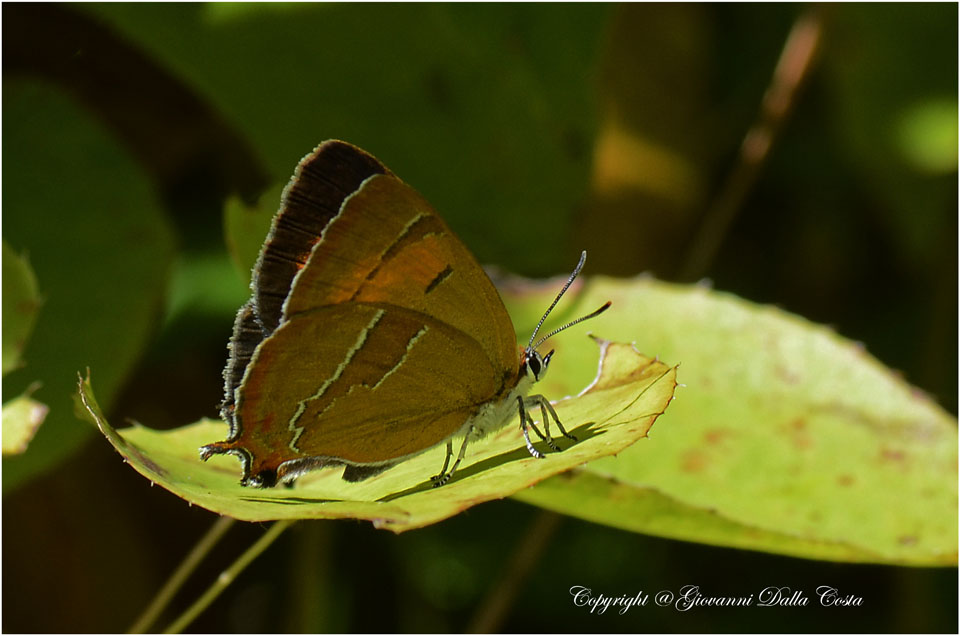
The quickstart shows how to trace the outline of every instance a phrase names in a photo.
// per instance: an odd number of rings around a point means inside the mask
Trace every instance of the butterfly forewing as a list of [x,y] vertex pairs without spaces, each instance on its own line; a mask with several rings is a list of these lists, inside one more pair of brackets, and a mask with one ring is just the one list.
[[494,286],[474,258],[423,197],[394,175],[378,175],[369,179],[345,202],[340,214],[326,226],[322,240],[315,246],[307,265],[297,276],[284,310],[287,316],[328,304],[347,302],[383,302],[419,311],[460,330],[479,341],[489,360],[499,369],[514,369],[517,365],[517,345],[513,325]]
[[258,260],[254,273],[253,285],[257,315],[266,333],[271,333],[280,323],[283,304],[290,292],[292,278],[305,266],[315,244],[319,241],[325,227],[340,210],[345,199],[357,190],[369,176],[389,172],[382,163],[367,153],[344,142],[330,141],[323,144],[300,162],[291,181],[284,190],[280,211],[275,218]]

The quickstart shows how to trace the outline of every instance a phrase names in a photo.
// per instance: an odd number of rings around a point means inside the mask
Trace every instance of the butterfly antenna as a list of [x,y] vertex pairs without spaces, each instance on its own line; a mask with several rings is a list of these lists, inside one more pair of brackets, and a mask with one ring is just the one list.
[[540,339],[533,347],[533,350],[537,348],[551,337],[564,330],[586,320],[593,318],[601,314],[605,311],[612,305],[612,301],[607,301],[605,304],[593,312],[570,322],[556,329]]
[[533,344],[539,330],[546,319],[580,272],[585,262],[586,256],[586,251],[583,251],[577,265],[565,284],[544,314],[532,334],[527,348],[536,349],[544,342],[554,335],[570,327],[583,321],[594,317],[606,311],[612,303],[609,301],[603,306],[590,314],[577,319],[553,331],[539,340],[535,345]]

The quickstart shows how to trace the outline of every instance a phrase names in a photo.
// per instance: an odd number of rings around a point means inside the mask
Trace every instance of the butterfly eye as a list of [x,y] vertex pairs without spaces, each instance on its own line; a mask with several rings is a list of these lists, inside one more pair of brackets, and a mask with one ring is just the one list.
[[543,360],[538,352],[534,350],[527,350],[524,361],[524,365],[526,366],[527,373],[532,374],[534,382],[535,381],[539,380],[543,367]]
[[528,373],[532,373],[534,382],[542,379],[546,373],[547,367],[554,352],[552,349],[544,358],[537,351],[528,349],[525,359],[525,365]]

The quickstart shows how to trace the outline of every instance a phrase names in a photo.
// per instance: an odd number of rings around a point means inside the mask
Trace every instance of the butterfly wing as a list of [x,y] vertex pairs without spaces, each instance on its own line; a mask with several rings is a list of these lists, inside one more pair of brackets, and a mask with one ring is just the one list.
[[339,214],[327,224],[306,265],[294,278],[290,294],[284,306],[284,319],[319,306],[349,302],[386,303],[418,311],[450,325],[477,340],[496,369],[516,371],[518,357],[515,331],[498,292],[473,256],[422,196],[395,176],[384,174],[369,177],[356,193],[346,199]]
[[345,199],[357,191],[366,179],[376,174],[390,173],[388,169],[374,157],[356,147],[341,141],[331,140],[320,144],[313,152],[302,159],[282,195],[280,212],[276,215],[255,267],[252,284],[256,314],[267,335],[277,328],[282,318],[282,307],[291,290],[291,283],[298,272],[305,266],[315,244],[320,240],[325,227],[338,215]]
[[245,376],[236,411],[240,432],[236,439],[212,445],[219,452],[241,451],[248,454],[244,477],[272,475],[286,462],[376,464],[392,462],[419,453],[455,435],[479,406],[509,388],[501,385],[493,367],[476,339],[430,316],[393,305],[350,302],[332,305],[297,314],[286,321],[257,348]]
[[221,405],[221,417],[231,425],[231,438],[235,433],[236,424],[233,415],[237,390],[253,352],[262,340],[270,335],[281,323],[283,304],[289,294],[294,277],[305,265],[325,226],[338,214],[345,199],[356,191],[366,179],[373,175],[389,173],[388,169],[375,158],[362,150],[342,141],[332,140],[322,143],[301,161],[282,195],[280,210],[275,216],[253,272],[252,286],[253,296],[238,312],[229,346],[230,356],[224,371],[224,399]]
[[231,425],[229,440],[205,446],[203,456],[231,451],[243,457],[245,479],[263,474],[258,483],[270,485],[282,463],[311,458],[329,458],[367,466],[408,456],[441,442],[455,433],[479,405],[506,394],[516,383],[518,362],[514,327],[494,286],[474,258],[427,202],[373,157],[345,142],[329,141],[302,160],[284,193],[283,202],[254,271],[253,296],[237,315],[225,377],[224,417]]

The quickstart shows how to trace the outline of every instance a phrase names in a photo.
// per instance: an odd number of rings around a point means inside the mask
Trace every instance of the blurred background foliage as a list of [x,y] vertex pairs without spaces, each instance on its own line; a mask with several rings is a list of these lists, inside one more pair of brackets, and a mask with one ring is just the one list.
[[[167,4],[3,5],[3,239],[34,270],[42,303],[20,367],[3,377],[4,403],[28,391],[51,410],[26,454],[4,460],[4,631],[123,631],[213,518],[148,483],[120,462],[108,444],[72,414],[76,372],[90,366],[107,414],[166,429],[215,414],[232,315],[246,297],[246,274],[233,269],[223,243],[223,209],[231,197],[250,203],[289,177],[298,159],[325,138],[342,138],[369,150],[429,198],[480,259],[531,277],[567,271],[581,248],[590,251],[590,273],[630,275],[645,271],[675,282],[708,277],[716,287],[835,326],[952,411],[957,412],[957,8],[956,4],[756,5],[459,5]],[[491,591],[503,587],[509,552],[546,523],[560,524],[495,629],[506,631],[956,631],[957,571],[829,564],[640,536],[571,519],[549,522],[535,508],[506,500],[481,506],[436,526],[396,537],[353,522],[299,524],[258,560],[191,628],[200,631],[461,631]],[[736,172],[745,133],[753,125],[790,30],[805,13],[821,28],[818,52],[762,167],[749,184],[705,268],[689,268],[698,232]],[[809,591],[826,583],[867,599],[862,609],[706,610],[682,613],[652,608],[595,617],[572,605],[567,589],[581,584],[612,595],[677,587],[689,583],[729,596],[780,584]],[[262,528],[237,527],[183,592],[181,602],[194,598]]]

